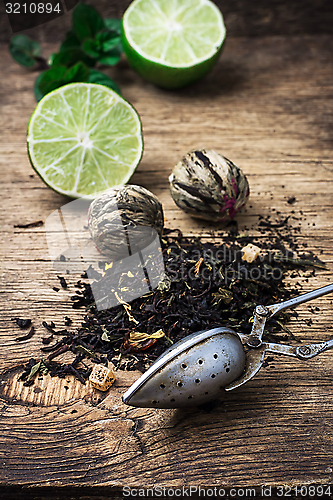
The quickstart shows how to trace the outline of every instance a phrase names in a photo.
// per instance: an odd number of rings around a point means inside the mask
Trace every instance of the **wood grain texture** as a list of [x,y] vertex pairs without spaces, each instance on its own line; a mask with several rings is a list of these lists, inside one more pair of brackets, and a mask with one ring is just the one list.
[[[81,324],[84,312],[72,309],[70,298],[78,276],[68,276],[69,290],[53,291],[60,282],[50,264],[43,227],[19,230],[14,225],[46,219],[51,212],[70,201],[47,188],[31,169],[26,152],[26,126],[35,105],[32,90],[35,74],[21,68],[11,61],[4,47],[1,51],[1,61],[6,71],[1,71],[1,140],[0,151],[2,195],[1,225],[2,233],[1,291],[0,478],[3,487],[29,486],[37,493],[43,487],[103,486],[113,488],[127,484],[139,486],[202,485],[239,485],[332,483],[333,458],[332,449],[332,356],[329,351],[307,363],[276,356],[251,382],[226,396],[209,410],[150,410],[130,408],[122,403],[121,395],[138,376],[138,372],[119,372],[115,385],[104,397],[88,385],[82,386],[69,377],[62,381],[44,378],[28,389],[17,383],[18,367],[32,356],[38,356],[45,330],[41,322],[53,320],[58,327],[63,327],[65,315],[73,319],[72,330]],[[333,157],[332,153],[333,37],[323,36],[229,38],[219,64],[206,79],[184,90],[168,92],[157,89],[137,77],[124,61],[118,68],[106,71],[121,85],[124,97],[134,105],[142,118],[145,143],[144,158],[130,182],[144,185],[158,196],[165,209],[166,227],[179,227],[187,234],[211,235],[225,231],[224,227],[194,220],[185,215],[174,205],[169,193],[167,179],[175,163],[189,150],[200,147],[213,148],[231,159],[245,171],[251,185],[251,196],[248,206],[238,218],[239,230],[265,238],[258,230],[258,216],[280,212],[302,228],[298,239],[327,263],[328,271],[317,271],[315,276],[300,272],[297,279],[306,291],[332,282],[333,259],[332,206]],[[332,338],[332,297],[326,296],[315,302],[320,310],[312,313],[307,305],[300,306],[298,322],[294,318],[289,326],[302,342]],[[22,343],[14,340],[21,333],[11,317],[31,317],[36,329],[35,337]],[[298,200],[292,206],[286,202],[292,195]],[[314,323],[309,328],[305,322],[311,317]],[[49,44],[46,52],[51,53],[56,47]]]

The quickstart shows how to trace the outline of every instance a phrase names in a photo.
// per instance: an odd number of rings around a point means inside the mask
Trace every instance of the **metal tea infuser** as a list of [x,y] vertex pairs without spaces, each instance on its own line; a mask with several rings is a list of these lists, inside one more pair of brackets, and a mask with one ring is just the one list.
[[138,407],[173,408],[195,406],[215,400],[221,395],[222,391],[230,391],[244,384],[254,377],[263,365],[265,356],[267,352],[295,357],[305,361],[333,347],[333,339],[324,342],[295,346],[263,342],[262,338],[266,321],[283,310],[333,292],[333,283],[324,287],[280,303],[268,306],[258,305],[255,310],[252,329],[250,334],[239,333],[229,328],[221,327],[197,332],[176,343],[161,355],[154,363],[126,392],[123,397],[123,402],[129,405]]

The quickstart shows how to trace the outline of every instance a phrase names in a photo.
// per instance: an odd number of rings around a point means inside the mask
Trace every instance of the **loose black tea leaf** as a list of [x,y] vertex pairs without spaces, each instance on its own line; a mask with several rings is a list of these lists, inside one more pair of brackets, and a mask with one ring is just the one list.
[[[278,217],[274,220],[269,216],[261,219],[262,224],[258,228],[262,234],[258,238],[238,234],[237,227],[233,225],[228,236],[221,234],[210,238],[184,237],[180,230],[164,229],[161,241],[165,272],[164,278],[155,289],[127,304],[120,302],[116,307],[97,309],[91,286],[88,282],[79,280],[76,285],[76,294],[71,297],[72,308],[86,310],[82,325],[73,331],[55,329],[55,324],[43,322],[43,326],[51,333],[50,343],[41,347],[41,351],[51,353],[44,363],[51,376],[64,377],[71,374],[84,383],[89,375],[91,364],[112,361],[117,368],[128,370],[139,369],[144,372],[152,362],[172,344],[194,332],[218,326],[229,326],[243,333],[251,333],[254,310],[257,304],[269,305],[287,299],[300,293],[301,287],[297,281],[298,276],[311,277],[316,268],[326,269],[325,264],[312,254],[300,248],[298,226],[294,227],[290,217]],[[265,339],[274,342],[296,340],[286,324],[292,316],[296,315],[295,311],[282,314],[268,321],[265,328]],[[89,276],[96,281],[106,306],[110,291],[108,277],[112,268],[102,262],[97,270],[89,269]],[[243,260],[243,248],[250,243],[261,248],[261,253],[252,263]],[[130,272],[132,285],[135,290],[142,276],[141,263],[138,268],[133,267]],[[134,344],[129,341],[137,331],[147,333],[148,341]],[[121,271],[113,285],[120,295],[124,277]],[[64,352],[73,354],[72,364],[62,363],[60,357]],[[162,328],[165,335],[151,341],[149,337]],[[147,267],[155,265],[153,256],[146,263]],[[31,369],[31,363],[22,375],[27,377]],[[57,334],[59,341],[51,344],[52,336]],[[286,279],[294,275],[294,282],[288,284]],[[65,316],[66,327],[70,325],[70,318]],[[310,275],[307,270],[309,266],[315,267]],[[86,272],[81,278],[87,278]],[[26,383],[33,383],[33,378]]]
[[82,374],[77,370],[72,366],[74,365],[68,365],[68,366],[70,370],[79,381],[84,385],[86,382],[86,380]]
[[312,260],[303,258],[296,259],[288,256],[282,256],[282,259],[293,264],[293,265],[303,267],[313,267],[315,268],[327,270],[328,269],[326,265],[318,260],[314,259],[310,254],[310,258],[312,258]]
[[[41,351],[46,352],[51,352],[55,351],[64,345],[64,340],[61,340],[55,344],[47,347],[43,347],[42,346]],[[47,338],[51,340],[52,340],[53,336],[53,335],[49,337]],[[51,342],[42,342],[48,344]]]
[[65,324],[66,326],[70,326],[72,324],[72,320],[67,316],[65,316]]
[[31,319],[30,319],[12,318],[12,321],[16,321],[17,325],[21,328],[28,328],[31,324]]
[[32,326],[28,334],[24,336],[17,337],[15,340],[18,341],[22,341],[29,340],[34,335],[35,331],[34,327]]
[[64,277],[58,276],[57,276],[60,282],[60,284],[62,288],[67,289],[67,283]]
[[39,227],[43,226],[44,222],[41,220],[30,223],[24,224],[18,224],[14,225],[14,228],[24,228],[22,229],[31,228]]
[[52,321],[50,325],[48,325],[46,321],[43,321],[42,324],[42,326],[52,333],[55,333],[54,329],[55,327],[54,323]]
[[[68,351],[71,348],[67,345],[62,345],[60,348],[55,351],[54,351],[49,355],[47,359],[50,361],[57,357],[58,356]],[[46,348],[41,349],[45,352],[46,352]]]
[[281,228],[282,228],[286,226],[288,222],[289,218],[290,217],[286,217],[282,222],[277,223],[273,223],[266,220],[262,220],[259,222],[259,226],[264,227],[270,228],[271,229],[276,228],[274,229]]
[[54,337],[52,334],[51,336],[42,338],[42,342],[45,346],[46,345],[50,344]]

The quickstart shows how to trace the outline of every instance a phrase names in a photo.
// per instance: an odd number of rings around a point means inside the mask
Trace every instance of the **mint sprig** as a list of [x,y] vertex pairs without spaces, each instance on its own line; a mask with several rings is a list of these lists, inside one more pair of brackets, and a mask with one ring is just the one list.
[[24,35],[14,35],[10,41],[9,50],[14,60],[23,66],[28,67],[33,67],[36,63],[39,64],[40,68],[44,70],[47,65],[46,62],[40,55],[41,50],[38,42],[32,40]]
[[72,18],[73,30],[77,37],[81,42],[88,38],[94,38],[99,32],[103,30],[105,26],[102,18],[100,15],[92,6],[79,3],[76,7],[73,12]]
[[116,83],[105,74],[93,68],[98,64],[112,66],[119,62],[123,50],[121,40],[121,19],[103,19],[94,7],[79,3],[74,9],[72,17],[72,27],[61,44],[58,52],[51,55],[47,61],[40,56],[41,50],[40,45],[25,35],[15,35],[11,40],[9,48],[12,57],[20,64],[26,67],[38,67],[44,71],[36,78],[34,92],[38,101],[48,93],[68,83],[79,82],[99,83],[108,87],[120,94],[120,90]]

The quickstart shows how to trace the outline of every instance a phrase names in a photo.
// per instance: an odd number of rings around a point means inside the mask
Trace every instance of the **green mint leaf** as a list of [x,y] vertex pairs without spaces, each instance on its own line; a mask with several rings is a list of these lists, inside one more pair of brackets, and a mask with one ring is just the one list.
[[120,37],[117,33],[113,32],[101,32],[96,35],[96,42],[101,48],[102,52],[107,52],[113,49],[118,46],[120,41]]
[[20,64],[26,67],[30,67],[34,65],[37,57],[40,55],[40,47],[38,42],[32,40],[24,35],[16,35],[12,37],[10,43],[9,50],[14,60],[15,60]]
[[119,19],[111,18],[107,18],[109,19],[104,19],[104,24],[106,29],[116,32],[119,36],[121,33],[121,27],[122,21]]
[[42,71],[44,72],[40,73],[35,82],[34,87],[34,94],[37,101],[38,102],[44,97],[44,93],[42,93],[39,87],[40,81],[42,80],[43,76],[46,71]]
[[48,93],[60,87],[69,83],[80,82],[87,82],[89,77],[89,69],[83,62],[79,62],[70,68],[61,65],[57,66],[54,66],[40,74],[35,83],[35,96],[38,101]]
[[79,48],[81,44],[75,33],[71,30],[72,31],[67,32],[65,39],[61,45],[59,50],[60,52],[71,48]]
[[119,56],[122,54],[123,50],[121,39],[120,35],[117,33],[113,31],[106,31],[99,33],[98,33],[96,37],[96,41],[101,45],[101,49],[103,53],[104,53],[108,52],[112,50],[119,54]]
[[103,52],[107,52],[114,49],[119,46],[120,39],[119,37],[115,37],[112,39],[104,41],[102,46]]
[[73,27],[75,34],[80,41],[82,41],[87,38],[94,38],[96,34],[104,28],[104,23],[102,18],[100,15],[92,6],[79,3],[75,8],[73,12]]
[[94,67],[95,63],[95,60],[88,56],[84,51],[79,48],[70,48],[57,53],[52,55],[50,59],[50,64],[53,66],[64,65],[62,66],[70,67],[80,61],[84,63],[88,66]]
[[98,58],[99,63],[112,66],[118,63],[120,59],[120,55],[118,51],[117,50],[113,50],[105,53]]
[[78,63],[68,69],[64,77],[64,79],[65,83],[82,82],[87,82],[89,77],[89,70],[87,66],[82,62],[78,62]]
[[117,84],[106,75],[103,73],[99,71],[91,69],[90,72],[88,80],[89,83],[94,83],[102,85],[104,85],[110,88],[120,95],[121,95],[121,93],[120,89]]
[[100,48],[94,39],[87,39],[83,42],[82,47],[83,50],[87,55],[88,56],[97,60],[99,58],[100,54]]
[[[65,84],[64,77],[68,69],[64,66],[55,66],[43,72],[40,76],[38,83],[38,88],[40,93],[44,96],[48,93]],[[36,91],[35,94],[36,96]]]
[[110,32],[101,32],[96,35],[95,39],[86,39],[83,43],[82,47],[85,53],[92,58],[94,58],[103,64],[113,65],[119,62],[122,51],[121,41],[119,37],[115,34]]

